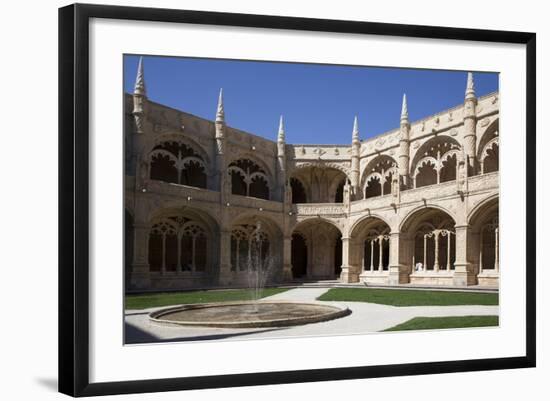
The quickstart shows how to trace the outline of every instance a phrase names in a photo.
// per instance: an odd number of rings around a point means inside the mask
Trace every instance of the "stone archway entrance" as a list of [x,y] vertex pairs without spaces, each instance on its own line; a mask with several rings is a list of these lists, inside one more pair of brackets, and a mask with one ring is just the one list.
[[327,221],[315,219],[302,222],[293,231],[291,253],[293,278],[297,278],[319,280],[324,279],[335,279],[340,275],[342,260],[342,250],[341,233],[337,227]]

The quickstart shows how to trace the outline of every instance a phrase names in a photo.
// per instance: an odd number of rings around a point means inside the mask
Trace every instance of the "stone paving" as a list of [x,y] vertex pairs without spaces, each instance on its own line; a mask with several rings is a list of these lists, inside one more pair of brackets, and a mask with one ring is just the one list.
[[[137,311],[127,310],[125,316],[125,335],[127,344],[156,342],[179,341],[228,340],[263,338],[329,335],[346,335],[381,331],[419,316],[432,317],[478,315],[499,315],[499,306],[482,306],[478,305],[458,306],[425,306],[399,307],[361,302],[329,302],[332,304],[345,305],[351,309],[351,315],[330,321],[283,328],[232,329],[224,328],[196,327],[183,327],[163,326],[149,321],[148,313],[162,308],[153,308]],[[267,300],[313,301],[328,290],[328,288],[297,288],[265,298]]]

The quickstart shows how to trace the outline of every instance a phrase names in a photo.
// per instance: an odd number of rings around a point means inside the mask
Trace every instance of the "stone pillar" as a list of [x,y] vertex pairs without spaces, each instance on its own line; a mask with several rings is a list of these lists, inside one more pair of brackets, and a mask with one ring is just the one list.
[[360,173],[360,151],[361,145],[359,137],[359,133],[358,122],[357,116],[355,116],[354,121],[352,133],[351,158],[351,171],[350,175],[352,191],[355,199],[360,198],[360,185],[359,181]]
[[401,233],[397,232],[390,233],[389,256],[389,273],[388,284],[393,285],[404,284],[409,282],[409,273],[406,264],[400,264],[400,234]]
[[283,264],[282,281],[291,281],[293,278],[292,272],[291,251],[292,241],[292,237],[285,237],[283,241]]
[[467,86],[465,94],[463,117],[463,147],[469,167],[469,176],[474,170],[476,155],[476,131],[477,117],[476,113],[477,99],[475,93],[473,77],[473,73],[468,73],[467,82]]
[[132,289],[147,289],[151,287],[148,253],[148,248],[150,227],[148,224],[135,222],[134,227],[134,250],[131,277],[131,283],[130,285]]
[[406,96],[404,93],[403,98],[402,107],[400,123],[399,146],[398,166],[399,170],[399,175],[405,188],[410,186],[409,168],[410,128],[410,124],[408,118],[408,113]]
[[439,230],[435,230],[433,234],[434,234],[434,270],[435,272],[439,272],[439,236],[440,232]]
[[451,247],[451,231],[447,230],[447,258],[446,269],[448,273],[450,271],[451,261],[451,251],[450,253]]
[[374,268],[373,261],[374,263],[374,256],[373,258],[374,252],[374,239],[371,239],[369,240],[370,244],[370,271],[373,272]]
[[354,283],[359,281],[359,273],[355,267],[351,265],[350,260],[350,241],[351,241],[349,237],[342,237],[342,269],[341,273],[340,280],[345,283]]
[[233,275],[231,271],[231,231],[226,229],[222,229],[220,233],[220,267],[218,281],[219,285],[225,285],[223,286],[231,285],[233,280]]
[[458,286],[475,285],[476,280],[472,265],[468,260],[468,243],[469,225],[461,225],[459,226],[455,226],[456,234],[456,253],[455,270],[453,278],[453,285]]

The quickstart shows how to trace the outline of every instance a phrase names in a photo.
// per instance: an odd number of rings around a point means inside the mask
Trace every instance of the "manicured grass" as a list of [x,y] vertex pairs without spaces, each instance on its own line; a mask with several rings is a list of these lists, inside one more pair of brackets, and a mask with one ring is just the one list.
[[383,331],[421,330],[436,329],[463,328],[497,326],[499,325],[499,316],[458,316],[454,317],[416,317],[408,321]]
[[[250,290],[244,289],[238,289],[234,290],[212,290],[194,291],[176,292],[154,293],[134,295],[125,295],[125,305],[126,309],[143,309],[147,308],[173,305],[197,303],[219,302],[228,301],[251,300],[253,295]],[[262,293],[262,298],[286,291],[288,289],[274,288],[265,288]]]
[[356,288],[334,288],[317,298],[322,301],[350,301],[365,302],[396,306],[435,306],[458,305],[498,305],[499,300],[498,293],[458,292],[444,291],[416,290],[381,289]]

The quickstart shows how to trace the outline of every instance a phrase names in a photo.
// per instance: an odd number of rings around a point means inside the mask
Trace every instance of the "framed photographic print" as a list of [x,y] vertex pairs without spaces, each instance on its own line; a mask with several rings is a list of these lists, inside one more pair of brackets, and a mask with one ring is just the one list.
[[60,160],[59,317],[59,390],[65,394],[83,396],[531,367],[535,365],[535,34],[530,33],[175,10],[77,4],[59,9]]

